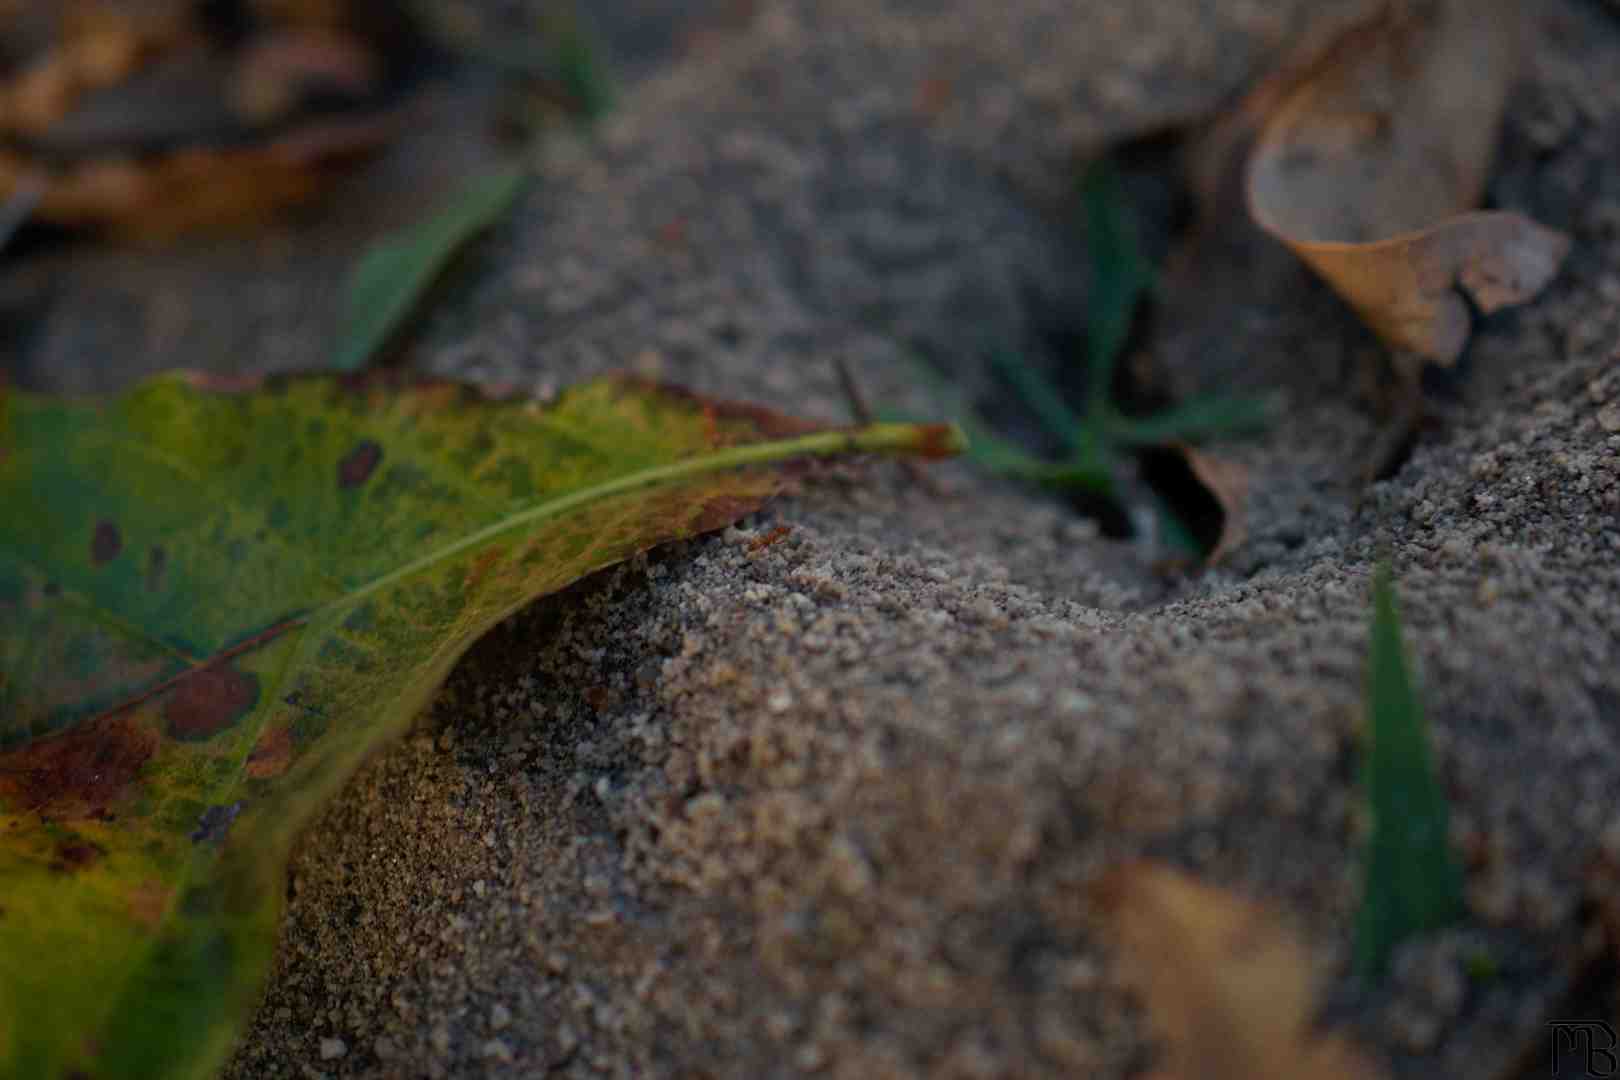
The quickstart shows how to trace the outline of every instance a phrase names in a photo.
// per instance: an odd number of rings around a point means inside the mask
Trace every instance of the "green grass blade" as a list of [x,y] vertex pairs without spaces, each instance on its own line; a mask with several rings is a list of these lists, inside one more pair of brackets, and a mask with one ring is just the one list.
[[1355,928],[1354,966],[1357,973],[1372,979],[1383,973],[1396,946],[1412,936],[1448,925],[1463,913],[1462,874],[1449,845],[1447,804],[1432,758],[1422,708],[1405,659],[1390,566],[1385,561],[1377,569],[1367,688],[1367,744],[1363,747],[1359,783],[1371,817],[1371,830],[1363,850],[1363,896]]
[[1104,159],[1089,170],[1082,187],[1082,198],[1087,224],[1087,238],[1094,273],[1088,315],[1088,401],[1093,412],[1110,399],[1115,366],[1128,338],[1137,307],[1152,284],[1153,271],[1139,248],[1130,209],[1117,173],[1111,163]]
[[[991,471],[1047,487],[1112,496],[1114,492],[1112,469],[1101,453],[1077,437],[1084,429],[1067,429],[1073,458],[1065,462],[1050,462],[1034,457],[995,433],[966,403],[960,388],[948,382],[922,361],[915,362],[919,375],[929,384],[942,412],[951,418],[966,435],[967,445],[963,457]],[[1079,423],[1037,373],[1003,353],[994,359],[1022,391],[1045,396],[1048,404],[1067,415],[1049,417],[1055,421]],[[907,419],[903,414],[879,410],[881,419],[900,421]]]
[[1021,460],[1007,460],[997,467],[1002,473],[1047,487],[1068,491],[1082,491],[1111,498],[1114,493],[1112,473],[1098,465],[1087,463],[1055,463],[1025,458]]
[[1178,556],[1200,562],[1204,560],[1209,553],[1194,534],[1190,527],[1176,513],[1167,500],[1161,497],[1154,497],[1153,504],[1160,540],[1164,548]]
[[1110,438],[1119,444],[1129,446],[1147,446],[1178,442],[1194,442],[1263,430],[1270,422],[1275,409],[1272,400],[1259,397],[1211,396],[1192,399],[1146,417],[1127,417],[1116,414],[1110,416],[1107,425]]
[[333,365],[339,371],[355,371],[365,366],[398,331],[455,254],[476,235],[489,227],[506,211],[523,186],[527,171],[518,165],[483,177],[466,187],[451,204],[431,218],[388,237],[369,250],[355,266],[347,286],[340,341]]
[[1020,398],[1032,411],[1040,423],[1054,437],[1060,440],[1066,452],[1074,452],[1080,444],[1079,434],[1084,425],[1082,419],[1066,405],[1057,389],[1029,363],[1009,352],[999,350],[991,356],[992,365],[1009,382]]
[[613,108],[616,96],[608,65],[600,50],[575,19],[569,19],[561,29],[555,55],[563,88],[578,110],[580,123],[587,127],[597,122]]

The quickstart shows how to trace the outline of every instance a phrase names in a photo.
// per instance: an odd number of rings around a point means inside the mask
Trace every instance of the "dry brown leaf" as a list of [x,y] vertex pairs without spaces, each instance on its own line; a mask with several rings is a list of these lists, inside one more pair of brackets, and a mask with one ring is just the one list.
[[1301,37],[1288,45],[1265,75],[1246,90],[1236,105],[1213,119],[1207,128],[1194,134],[1185,151],[1183,170],[1202,216],[1209,218],[1225,213],[1242,201],[1242,184],[1246,161],[1263,127],[1284,100],[1304,83],[1349,36],[1382,19],[1387,0],[1345,0],[1320,12]]
[[1239,463],[1184,446],[1178,448],[1192,474],[1217,502],[1222,512],[1222,526],[1216,542],[1205,558],[1205,566],[1214,564],[1239,545],[1247,536],[1244,513],[1249,491],[1249,470]]
[[0,12],[0,38],[21,61],[0,76],[0,204],[32,186],[44,188],[32,212],[36,219],[70,227],[102,229],[145,240],[162,240],[184,230],[252,220],[319,194],[357,161],[381,149],[402,130],[401,78],[384,78],[392,48],[406,55],[403,15],[385,0],[252,0],[252,32],[238,40],[214,26],[187,0],[74,0],[52,19],[32,8]]
[[234,113],[245,121],[260,126],[277,123],[294,114],[311,92],[339,88],[345,96],[358,101],[376,92],[381,77],[379,61],[367,44],[351,35],[322,30],[272,31],[247,47],[228,80],[227,95]]
[[[157,53],[174,46],[184,33],[184,12],[181,5],[169,2],[150,5],[83,3],[66,5],[47,45],[33,61],[0,83],[0,132],[38,137],[68,113],[85,94],[117,84]],[[37,18],[39,13],[7,13],[0,30],[26,40],[36,36],[16,24],[21,18]]]
[[[50,173],[35,215],[59,225],[104,228],[127,239],[163,242],[184,231],[252,220],[317,195],[352,163],[378,151],[396,135],[406,117],[400,111],[311,124],[276,139],[244,147],[190,148],[143,160],[120,157],[99,158]],[[35,164],[24,157],[0,152],[0,193],[21,189],[29,179],[40,175]]]
[[1165,1054],[1153,1080],[1255,1080],[1259,1078],[1310,1078],[1314,1080],[1374,1080],[1384,1074],[1343,1035],[1315,1030],[1313,1020],[1318,988],[1307,950],[1267,908],[1227,891],[1205,885],[1174,869],[1144,860],[1115,869],[1096,887],[1096,896],[1129,967],[1129,976],[1144,1000],[1153,1028],[1165,1041]]
[[1327,280],[1387,343],[1449,365],[1467,342],[1471,319],[1463,291],[1485,312],[1531,299],[1552,279],[1570,247],[1569,237],[1513,212],[1472,212],[1482,193],[1504,101],[1519,68],[1525,21],[1518,0],[1388,0],[1378,16],[1345,32],[1288,91],[1274,109],[1247,164],[1246,185],[1250,214]]

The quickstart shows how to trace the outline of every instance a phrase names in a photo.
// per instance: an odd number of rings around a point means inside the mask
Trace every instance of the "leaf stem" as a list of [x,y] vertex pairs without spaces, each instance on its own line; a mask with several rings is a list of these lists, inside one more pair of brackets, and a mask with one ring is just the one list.
[[959,425],[948,423],[907,423],[881,422],[850,429],[832,430],[786,439],[728,447],[664,465],[647,468],[545,500],[484,529],[457,539],[453,544],[396,569],[346,594],[340,602],[345,606],[458,553],[471,550],[506,533],[531,527],[537,522],[563,516],[586,505],[654,485],[685,480],[724,470],[775,463],[799,457],[826,457],[868,453],[937,459],[954,455],[966,449],[967,439]]
[[959,425],[951,423],[878,422],[852,428],[815,433],[795,438],[733,447],[639,474],[645,477],[660,471],[668,480],[741,466],[772,463],[796,457],[820,457],[869,453],[943,459],[967,449],[967,438]]

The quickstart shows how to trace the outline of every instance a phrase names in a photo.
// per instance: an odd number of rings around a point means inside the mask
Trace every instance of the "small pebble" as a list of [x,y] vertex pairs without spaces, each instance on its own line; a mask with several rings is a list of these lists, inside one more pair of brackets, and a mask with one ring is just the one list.
[[491,1027],[495,1030],[502,1030],[511,1023],[511,1013],[505,1005],[497,1003],[492,1009],[490,1019]]
[[319,1053],[321,1060],[326,1061],[336,1060],[345,1056],[348,1049],[346,1043],[341,1038],[330,1037],[321,1039],[319,1047]]

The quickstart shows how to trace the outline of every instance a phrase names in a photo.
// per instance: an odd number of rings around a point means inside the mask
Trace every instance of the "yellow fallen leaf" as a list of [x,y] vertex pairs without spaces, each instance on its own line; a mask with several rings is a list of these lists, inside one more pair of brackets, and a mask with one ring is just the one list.
[[1165,1054],[1153,1080],[1257,1080],[1261,1078],[1310,1078],[1314,1080],[1374,1080],[1383,1074],[1345,1036],[1317,1031],[1312,1023],[1318,989],[1306,947],[1265,907],[1227,891],[1205,885],[1172,868],[1143,860],[1116,869],[1100,882],[1095,893],[1157,1034],[1165,1040]]
[[1387,0],[1375,16],[1345,31],[1275,103],[1249,159],[1244,181],[1253,219],[1321,274],[1387,343],[1448,365],[1467,343],[1471,319],[1464,293],[1485,313],[1532,298],[1553,278],[1568,251],[1570,238],[1514,212],[1478,212],[1503,105],[1520,65],[1525,24],[1518,0]]

